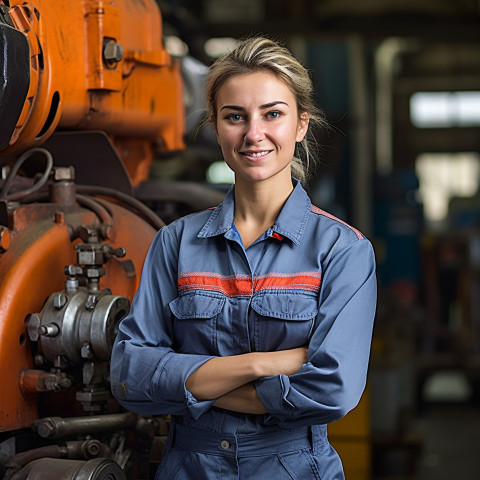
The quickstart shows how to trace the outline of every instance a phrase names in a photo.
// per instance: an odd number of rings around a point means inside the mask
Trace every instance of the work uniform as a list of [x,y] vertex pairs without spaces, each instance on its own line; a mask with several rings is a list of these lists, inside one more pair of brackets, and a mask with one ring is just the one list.
[[[314,206],[298,181],[294,180],[294,189],[284,205],[274,225],[245,250],[234,224],[234,190],[230,190],[217,208],[186,216],[161,229],[153,242],[145,262],[141,282],[128,316],[121,322],[112,355],[111,374],[113,394],[126,408],[141,414],[172,414],[172,425],[163,458],[156,480],[247,479],[339,480],[344,478],[341,460],[328,442],[325,425],[342,417],[358,403],[365,385],[376,300],[376,280],[374,254],[370,242],[357,230]],[[236,413],[213,406],[214,400],[198,401],[184,384],[191,373],[211,358],[257,351],[283,350],[308,345],[308,361],[292,376],[280,375],[262,378],[254,384],[267,413],[262,415]]]

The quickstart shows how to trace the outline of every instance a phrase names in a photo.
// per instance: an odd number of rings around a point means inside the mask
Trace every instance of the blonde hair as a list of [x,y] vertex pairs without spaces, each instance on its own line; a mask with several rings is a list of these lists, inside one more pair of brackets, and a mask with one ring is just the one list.
[[313,86],[308,72],[295,57],[291,54],[289,50],[273,40],[263,37],[251,37],[239,41],[235,48],[216,60],[209,68],[206,86],[207,102],[210,113],[209,118],[210,122],[215,126],[217,121],[217,113],[216,96],[222,85],[232,76],[265,71],[273,74],[287,85],[296,99],[299,122],[303,113],[307,112],[309,116],[309,127],[307,134],[299,145],[298,156],[303,156],[303,161],[295,155],[292,161],[292,174],[303,183],[307,180],[309,171],[315,159],[313,154],[316,144],[310,126],[315,124],[326,128],[327,124],[323,112],[316,107],[313,98]]

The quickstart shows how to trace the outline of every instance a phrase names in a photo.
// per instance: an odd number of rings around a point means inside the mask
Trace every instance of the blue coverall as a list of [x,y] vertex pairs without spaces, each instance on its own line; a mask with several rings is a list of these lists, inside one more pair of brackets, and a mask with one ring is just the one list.
[[[357,230],[314,206],[298,181],[294,180],[295,186],[273,226],[245,250],[234,226],[234,190],[230,190],[217,208],[186,216],[161,229],[154,240],[146,259],[140,284],[128,316],[121,322],[113,350],[111,365],[112,390],[118,401],[128,409],[141,414],[172,414],[172,424],[163,459],[156,476],[156,480],[249,479],[339,480],[344,478],[341,461],[327,439],[326,424],[342,417],[358,403],[365,386],[376,301],[376,279],[374,253],[370,242]],[[186,379],[194,370],[213,357],[293,348],[308,345],[308,360],[296,374],[261,378],[254,384],[267,413],[262,415],[236,413],[212,406],[215,400],[199,401],[185,387]]]

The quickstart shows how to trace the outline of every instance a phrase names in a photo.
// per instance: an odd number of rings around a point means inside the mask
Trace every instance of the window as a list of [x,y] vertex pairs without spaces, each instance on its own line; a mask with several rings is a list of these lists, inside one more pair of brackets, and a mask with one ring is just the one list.
[[480,91],[457,91],[455,92],[418,92],[412,95],[410,99],[410,117],[413,125],[419,128],[440,128],[463,127],[480,126]]
[[424,213],[426,221],[435,222],[446,220],[448,213],[450,200],[455,197],[472,197],[477,193],[479,185],[480,165],[480,157],[478,153],[472,152],[463,153],[433,153],[425,153],[416,158],[416,173],[419,179],[420,186],[419,191],[424,207]]

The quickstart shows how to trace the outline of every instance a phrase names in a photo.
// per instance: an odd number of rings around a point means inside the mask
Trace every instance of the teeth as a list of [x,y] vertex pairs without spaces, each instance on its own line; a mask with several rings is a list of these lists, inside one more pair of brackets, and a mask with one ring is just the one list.
[[269,153],[268,151],[264,151],[264,152],[253,153],[249,153],[246,155],[253,157],[260,157],[265,155]]

